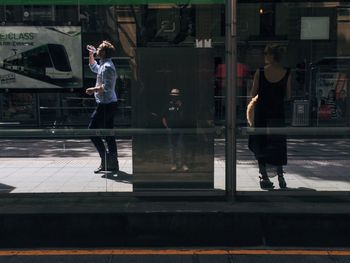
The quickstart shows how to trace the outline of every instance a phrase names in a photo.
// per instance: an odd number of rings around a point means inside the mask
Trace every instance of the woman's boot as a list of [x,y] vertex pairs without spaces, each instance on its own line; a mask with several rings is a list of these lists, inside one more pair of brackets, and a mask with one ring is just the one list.
[[259,175],[260,181],[260,187],[263,189],[273,189],[274,187],[273,183],[270,180],[267,173],[266,169],[266,165],[261,161],[259,161],[259,172],[261,175],[260,177]]
[[274,185],[267,176],[265,177],[266,176],[262,176],[258,178],[260,178],[260,187],[263,189],[273,189],[274,187]]
[[286,182],[284,178],[283,174],[279,174],[278,177],[279,187],[282,189],[286,188],[287,186]]
[[282,189],[286,188],[287,186],[286,182],[283,175],[284,173],[283,168],[282,166],[278,166],[276,172],[278,176],[279,187]]

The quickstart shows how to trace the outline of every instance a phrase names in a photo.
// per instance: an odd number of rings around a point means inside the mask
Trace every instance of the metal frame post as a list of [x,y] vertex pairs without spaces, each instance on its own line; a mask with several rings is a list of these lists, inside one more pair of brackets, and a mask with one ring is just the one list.
[[237,83],[236,55],[237,51],[236,38],[236,16],[237,0],[226,0],[226,10],[225,14],[226,18],[226,43],[225,47],[226,51],[225,53],[226,67],[226,191],[228,200],[232,201],[235,199],[236,173],[236,135],[235,131],[236,125],[236,93]]

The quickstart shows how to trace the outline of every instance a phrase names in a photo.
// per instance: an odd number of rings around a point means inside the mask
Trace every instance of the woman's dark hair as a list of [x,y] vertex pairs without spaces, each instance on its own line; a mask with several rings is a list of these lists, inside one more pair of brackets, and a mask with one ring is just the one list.
[[286,50],[286,47],[279,44],[268,44],[265,48],[264,53],[272,55],[275,61],[280,62],[282,55]]

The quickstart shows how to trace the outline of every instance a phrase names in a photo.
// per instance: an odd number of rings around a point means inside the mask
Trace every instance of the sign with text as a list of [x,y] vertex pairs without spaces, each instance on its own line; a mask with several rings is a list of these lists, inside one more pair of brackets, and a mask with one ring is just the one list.
[[10,26],[0,27],[0,88],[12,89],[17,88],[23,89],[30,88],[48,89],[53,88],[81,88],[83,83],[82,68],[81,33],[81,27],[73,26],[28,27]]

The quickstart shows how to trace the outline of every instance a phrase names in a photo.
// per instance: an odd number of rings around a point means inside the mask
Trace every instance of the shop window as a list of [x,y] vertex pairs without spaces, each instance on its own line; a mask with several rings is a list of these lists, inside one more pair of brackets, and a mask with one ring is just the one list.
[[79,16],[78,12],[78,8],[75,6],[56,6],[55,15],[55,21],[61,25],[77,25]]
[[187,40],[191,41],[191,43],[194,43],[194,39],[188,40],[196,34],[195,21],[195,8],[184,5],[180,5],[176,7],[162,8],[145,8],[142,17],[144,25],[142,26],[149,25],[139,32],[140,45],[152,45],[173,44],[180,44]]
[[[10,92],[0,94],[1,122],[4,126],[16,119],[18,128],[24,128],[23,122],[31,120],[31,125],[49,132],[36,139],[40,141],[50,140],[56,146],[51,149],[46,144],[41,150],[53,153],[54,159],[62,163],[62,156],[83,158],[68,158],[67,162],[78,161],[76,172],[69,169],[57,174],[57,179],[62,185],[57,188],[36,184],[29,190],[13,185],[17,192],[63,192],[130,191],[153,187],[172,190],[187,189],[221,190],[225,188],[224,132],[217,143],[214,123],[215,103],[219,112],[220,125],[224,125],[225,95],[224,88],[224,59],[225,55],[223,22],[225,8],[221,5],[164,4],[160,5],[118,6],[100,5],[78,6],[36,6],[30,5],[18,6],[18,15],[8,18],[19,19],[13,22],[14,27],[35,30],[35,34],[44,44],[34,41],[30,47],[23,45],[23,51],[13,55],[13,66],[0,70],[9,72],[1,81],[13,83]],[[86,167],[91,177],[85,175],[80,179],[89,181],[78,185],[70,184],[73,173],[83,171],[80,161],[90,158],[87,162],[93,166],[98,159],[96,150],[88,138],[93,135],[80,131],[88,126],[92,112],[96,109],[95,97],[85,94],[85,88],[95,86],[97,76],[88,68],[88,54],[85,48],[87,44],[97,46],[104,39],[109,40],[118,48],[112,59],[118,75],[116,86],[118,101],[118,111],[114,117],[115,128],[130,127],[117,134],[120,153],[120,173],[94,175],[94,167]],[[84,84],[76,88],[62,88],[67,82],[65,78],[51,83],[45,78],[37,78],[39,67],[45,74],[53,65],[58,71],[67,70],[65,60],[66,55],[71,60],[81,61],[77,68],[83,67]],[[54,47],[51,35],[38,32],[41,28],[50,28],[54,33],[70,37],[61,41],[68,54]],[[72,29],[68,25],[76,27],[81,40],[77,46],[68,46],[72,39],[69,32],[57,29]],[[68,78],[69,83],[80,83],[81,78]],[[220,157],[215,157],[215,146],[220,144]],[[196,39],[211,44],[196,46]],[[67,143],[78,145],[75,154]],[[35,90],[36,94],[21,92],[26,89]],[[57,139],[56,130],[65,133]],[[28,65],[34,72],[25,73]],[[25,66],[18,73],[20,63]],[[172,113],[174,104],[178,109]],[[19,81],[14,83],[14,74]],[[12,24],[6,29],[13,30]],[[15,6],[9,10],[17,11]],[[76,25],[82,26],[82,32]],[[218,173],[219,179],[213,177]],[[164,125],[165,118],[168,126]]]
[[6,19],[5,20],[6,16],[6,10],[5,6],[1,6],[0,4],[0,23],[4,23]]
[[[267,142],[269,133],[287,137],[286,145],[288,164],[283,167],[288,190],[305,190],[316,193],[320,191],[349,191],[349,181],[346,176],[349,165],[349,156],[348,152],[349,138],[347,130],[350,123],[349,92],[350,60],[348,56],[350,34],[349,27],[349,8],[332,1],[328,2],[274,2],[265,1],[261,3],[242,3],[238,4],[237,34],[239,38],[238,45],[238,58],[237,69],[242,62],[248,66],[251,82],[257,69],[268,70],[271,62],[269,55],[265,50],[266,46],[272,44],[281,50],[280,69],[291,69],[291,100],[283,100],[283,128],[279,131],[277,125],[255,126],[261,127],[261,138]],[[277,189],[285,187],[278,178],[278,164],[264,161],[274,155],[270,150],[279,148],[274,146],[272,141],[259,149],[255,155],[248,148],[248,135],[260,135],[253,132],[248,132],[237,135],[237,191],[264,191],[259,182],[258,176],[268,176]],[[239,119],[245,112],[246,106],[236,111],[237,126],[241,126]],[[272,103],[258,110],[258,116],[267,112]],[[250,100],[252,82],[247,87],[246,97]],[[240,105],[241,97],[237,95],[235,104]],[[237,73],[237,90],[239,90],[239,78]],[[272,93],[267,97],[271,98],[276,94]],[[265,149],[264,153],[258,151]],[[270,77],[275,74],[270,72]],[[244,57],[239,56],[246,53]]]
[[275,36],[275,4],[267,4],[265,3],[260,6],[259,10],[260,18],[260,36],[263,37],[271,37]]
[[35,118],[35,99],[32,93],[11,93],[3,95],[3,120],[10,121],[27,121],[31,120]]
[[6,23],[11,22],[9,23],[17,22],[21,21],[22,15],[22,7],[20,6],[6,6],[5,13],[5,19]]

